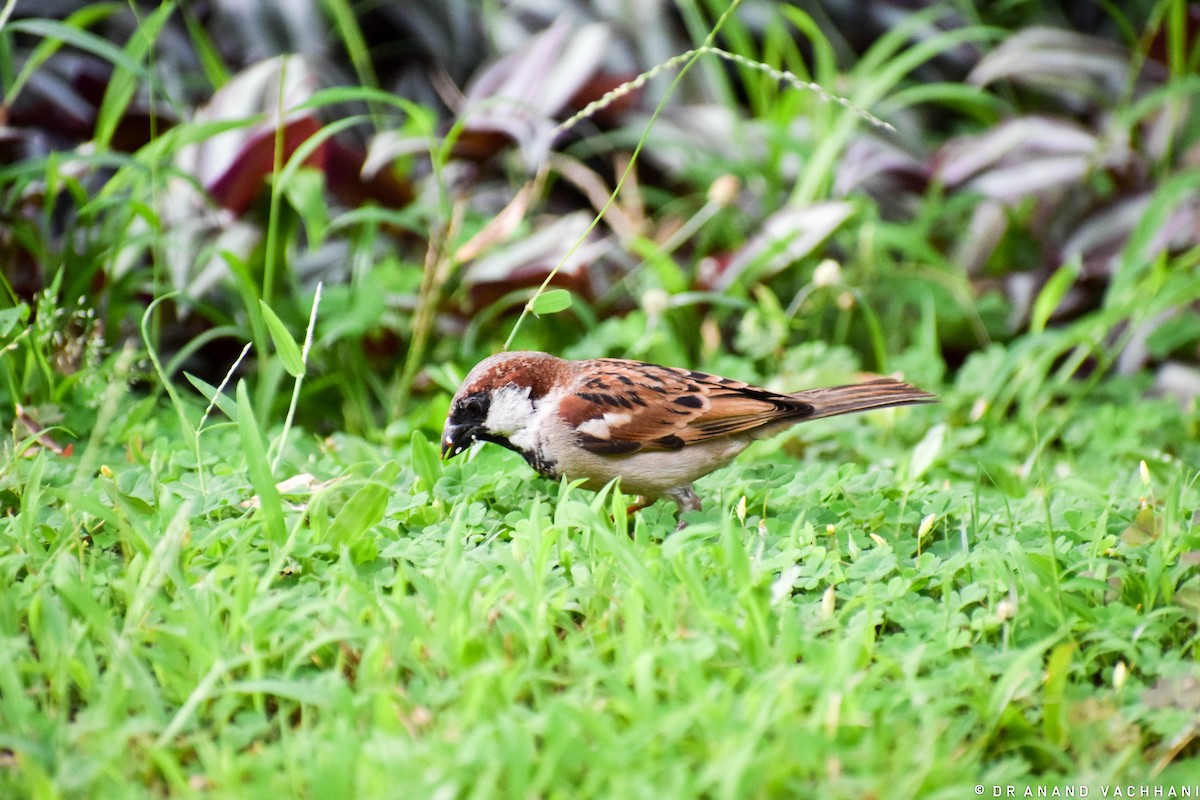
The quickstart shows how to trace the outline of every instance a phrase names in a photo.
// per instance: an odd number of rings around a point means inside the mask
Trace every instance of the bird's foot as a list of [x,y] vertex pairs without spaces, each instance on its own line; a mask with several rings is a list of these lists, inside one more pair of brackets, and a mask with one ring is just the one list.
[[688,524],[682,519],[685,512],[702,510],[702,501],[690,485],[668,491],[666,495],[678,505],[677,515],[678,523],[676,527],[676,532],[681,530]]

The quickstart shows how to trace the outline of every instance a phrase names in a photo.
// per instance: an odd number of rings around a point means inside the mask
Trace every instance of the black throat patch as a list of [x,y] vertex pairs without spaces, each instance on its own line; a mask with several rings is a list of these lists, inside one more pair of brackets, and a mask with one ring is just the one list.
[[543,457],[538,452],[527,452],[513,445],[506,437],[491,434],[478,436],[479,440],[497,444],[519,454],[533,469],[541,475],[552,480],[558,480],[561,476],[555,463]]
[[555,463],[546,459],[536,452],[528,452],[518,451],[530,466],[541,475],[552,480],[558,480],[561,476]]

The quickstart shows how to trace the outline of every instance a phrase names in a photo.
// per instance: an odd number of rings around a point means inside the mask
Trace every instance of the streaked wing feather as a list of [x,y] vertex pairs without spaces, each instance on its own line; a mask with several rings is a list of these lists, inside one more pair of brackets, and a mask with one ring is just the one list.
[[771,392],[744,383],[700,372],[616,359],[599,359],[586,363],[577,385],[561,402],[559,415],[576,429],[584,427],[578,438],[581,446],[594,453],[611,455],[626,454],[642,450],[677,450],[692,443],[751,430],[769,422],[789,417],[802,418],[812,413],[812,406],[796,397]]

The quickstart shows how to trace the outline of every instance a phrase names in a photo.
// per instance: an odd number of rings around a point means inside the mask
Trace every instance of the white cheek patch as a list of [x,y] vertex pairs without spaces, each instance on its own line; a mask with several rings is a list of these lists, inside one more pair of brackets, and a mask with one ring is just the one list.
[[533,416],[533,405],[529,399],[530,388],[507,385],[493,393],[484,427],[491,433],[511,438],[525,429]]
[[588,420],[580,424],[576,429],[581,433],[601,439],[609,439],[612,427],[627,424],[631,419],[631,414],[622,412],[609,412],[600,417]]

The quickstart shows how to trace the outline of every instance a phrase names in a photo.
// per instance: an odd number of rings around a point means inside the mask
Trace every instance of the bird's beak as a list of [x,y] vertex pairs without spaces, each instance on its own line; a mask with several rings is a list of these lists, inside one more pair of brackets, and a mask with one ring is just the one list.
[[444,460],[458,455],[470,446],[476,439],[476,429],[469,425],[455,424],[448,420],[444,428],[441,441],[441,455]]

